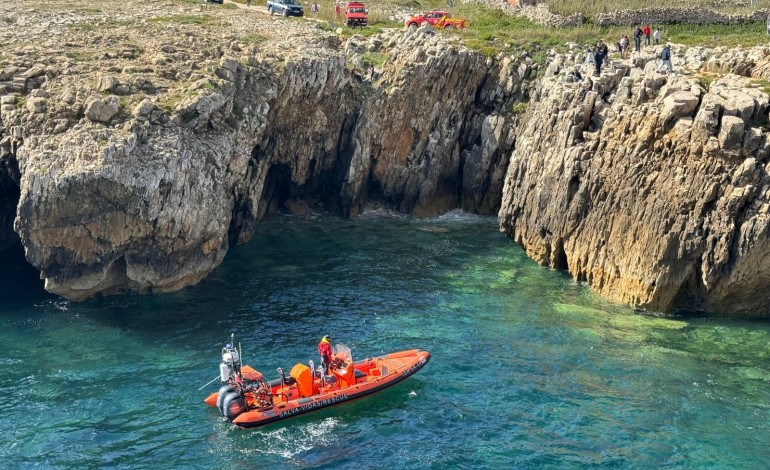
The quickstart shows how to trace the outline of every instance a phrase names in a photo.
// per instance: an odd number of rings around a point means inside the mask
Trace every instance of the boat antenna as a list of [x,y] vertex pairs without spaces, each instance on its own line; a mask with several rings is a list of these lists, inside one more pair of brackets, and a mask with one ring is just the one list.
[[240,376],[241,371],[242,353],[241,344],[239,341],[238,348],[238,354],[239,358],[238,365],[238,373]]

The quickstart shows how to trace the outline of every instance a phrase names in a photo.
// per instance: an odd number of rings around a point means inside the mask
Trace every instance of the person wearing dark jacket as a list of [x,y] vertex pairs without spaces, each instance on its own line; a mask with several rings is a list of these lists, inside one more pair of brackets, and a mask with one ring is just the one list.
[[663,49],[660,56],[661,61],[656,71],[661,71],[665,65],[667,67],[669,72],[673,72],[671,60],[671,56],[670,45],[666,44]]
[[641,48],[641,40],[643,33],[642,29],[638,26],[637,25],[635,32],[634,31],[635,47],[635,52],[639,52]]
[[599,76],[601,73],[601,67],[604,61],[608,54],[608,48],[606,44],[601,40],[597,44],[595,54],[595,76]]

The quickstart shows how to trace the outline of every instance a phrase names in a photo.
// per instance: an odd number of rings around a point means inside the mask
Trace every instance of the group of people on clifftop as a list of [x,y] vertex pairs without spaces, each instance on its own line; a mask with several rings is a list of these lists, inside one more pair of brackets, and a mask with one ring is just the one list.
[[[606,64],[609,65],[609,48],[603,40],[599,40],[595,46],[591,47],[586,58],[586,63],[592,63],[595,68],[594,76],[600,76],[602,66]],[[635,49],[635,52],[641,52],[642,46],[642,40],[646,46],[653,45],[650,39],[654,40],[654,46],[660,45],[661,35],[660,29],[656,28],[653,32],[649,25],[643,26],[636,26],[633,33]],[[670,47],[667,43],[662,50],[660,56],[660,61],[657,71],[667,68],[668,72],[673,72],[673,68],[671,62],[671,51]],[[630,40],[628,35],[621,35],[616,45],[617,51],[620,55],[622,60],[630,58]]]

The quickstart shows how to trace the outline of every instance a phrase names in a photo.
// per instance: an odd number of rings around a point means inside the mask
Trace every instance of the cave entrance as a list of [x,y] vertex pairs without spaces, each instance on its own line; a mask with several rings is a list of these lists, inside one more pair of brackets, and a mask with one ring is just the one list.
[[0,257],[3,261],[3,267],[0,271],[0,298],[4,299],[4,306],[9,306],[16,302],[25,302],[51,296],[43,288],[39,271],[27,262],[22,244],[18,235],[13,228],[14,221],[20,196],[20,175],[17,161],[13,155],[7,155],[0,156]]
[[20,196],[20,176],[17,159],[7,155],[0,158],[0,252],[4,252],[12,249],[21,249],[20,239],[14,230],[13,225]]
[[280,164],[272,165],[266,177],[259,206],[259,219],[268,214],[285,211],[286,203],[296,190],[296,185],[291,182],[291,170],[288,165]]

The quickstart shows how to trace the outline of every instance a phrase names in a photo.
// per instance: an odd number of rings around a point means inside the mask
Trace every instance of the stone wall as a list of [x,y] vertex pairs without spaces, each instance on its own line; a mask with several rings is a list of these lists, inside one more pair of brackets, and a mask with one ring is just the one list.
[[[613,25],[628,26],[647,24],[719,24],[738,25],[761,22],[765,22],[770,14],[770,9],[760,9],[750,14],[728,14],[713,10],[696,7],[656,7],[641,9],[624,9],[606,13],[598,13],[594,19],[594,23],[601,26],[609,26]],[[501,10],[507,14],[524,16],[534,23],[554,27],[565,27],[576,26],[584,23],[586,19],[583,15],[577,14],[567,17],[550,12],[546,3],[540,3],[534,6],[520,5],[513,5],[504,0],[460,0],[464,3],[481,4],[490,8]]]
[[711,24],[718,24],[739,25],[760,22],[765,22],[770,14],[770,9],[762,9],[749,14],[727,14],[712,10],[695,7],[657,7],[653,8],[618,10],[608,13],[598,13],[595,18],[595,24],[602,26],[618,25],[627,26],[650,24],[696,24],[700,25]]

